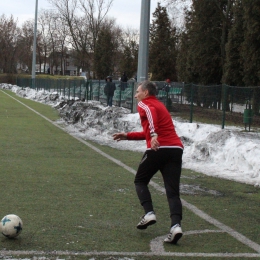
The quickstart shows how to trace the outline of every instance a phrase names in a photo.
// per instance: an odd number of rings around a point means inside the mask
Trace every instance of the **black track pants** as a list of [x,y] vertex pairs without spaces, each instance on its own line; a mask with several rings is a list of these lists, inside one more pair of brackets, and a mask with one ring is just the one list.
[[153,210],[151,195],[148,186],[149,182],[155,173],[156,173],[159,169],[163,177],[167,197],[170,210],[171,222],[171,226],[181,223],[182,215],[182,206],[179,193],[180,179],[182,163],[182,158],[183,150],[178,148],[160,148],[158,151],[148,150],[145,152],[138,168],[134,183],[135,183],[136,191],[139,198],[140,202],[144,209],[146,213]]

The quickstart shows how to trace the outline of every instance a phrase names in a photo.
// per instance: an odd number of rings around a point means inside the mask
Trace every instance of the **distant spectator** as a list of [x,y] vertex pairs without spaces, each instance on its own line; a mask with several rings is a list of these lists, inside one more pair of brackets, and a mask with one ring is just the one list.
[[112,82],[112,78],[113,77],[109,76],[106,78],[106,82],[107,82],[104,89],[104,92],[107,97],[107,106],[112,106],[112,102],[114,94],[114,92],[116,88],[115,83]]
[[163,85],[163,90],[167,92],[168,93],[170,89],[170,85],[171,83],[170,79],[166,79],[165,82],[164,87]]
[[126,89],[127,85],[128,78],[126,74],[126,73],[125,71],[121,77],[121,81],[120,79],[121,83],[121,90],[124,91]]
[[128,80],[128,76],[127,78],[126,72],[124,72],[121,78],[121,82],[127,82]]
[[166,79],[165,82],[164,87],[163,85],[163,89],[166,93],[166,106],[169,112],[171,109],[172,105],[172,101],[170,97],[169,98],[169,93],[171,85],[171,83],[170,79]]

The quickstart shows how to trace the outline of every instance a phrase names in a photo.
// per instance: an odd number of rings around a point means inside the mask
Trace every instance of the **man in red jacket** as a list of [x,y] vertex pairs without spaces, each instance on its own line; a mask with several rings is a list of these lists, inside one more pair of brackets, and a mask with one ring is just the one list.
[[143,81],[137,88],[135,96],[138,102],[138,111],[140,116],[143,132],[117,133],[113,135],[114,140],[118,141],[123,140],[146,140],[147,148],[143,156],[136,174],[134,184],[135,182],[136,191],[141,204],[144,208],[145,214],[141,219],[137,226],[138,229],[145,229],[150,225],[156,223],[156,216],[154,211],[150,192],[148,188],[148,184],[155,173],[160,169],[164,182],[170,211],[171,223],[171,227],[169,235],[164,241],[165,242],[176,244],[178,240],[182,237],[181,221],[182,217],[182,206],[179,194],[180,179],[182,163],[183,145],[175,130],[174,124],[170,115],[163,103],[156,98],[156,87],[151,81]]

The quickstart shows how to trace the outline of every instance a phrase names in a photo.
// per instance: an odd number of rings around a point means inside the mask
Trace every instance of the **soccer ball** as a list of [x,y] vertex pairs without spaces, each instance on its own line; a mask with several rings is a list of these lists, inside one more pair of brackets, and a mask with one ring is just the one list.
[[13,238],[18,236],[21,232],[22,231],[23,223],[19,216],[12,214],[8,214],[10,215],[7,215],[1,220],[0,225],[0,232],[5,236],[9,238]]

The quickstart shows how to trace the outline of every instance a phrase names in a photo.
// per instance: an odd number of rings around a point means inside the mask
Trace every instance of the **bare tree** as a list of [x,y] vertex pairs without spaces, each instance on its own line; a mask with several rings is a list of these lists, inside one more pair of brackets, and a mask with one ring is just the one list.
[[76,33],[73,31],[77,28],[74,28],[76,16],[76,11],[78,4],[78,0],[49,0],[49,2],[53,4],[56,8],[64,22],[66,23],[69,28],[70,33],[74,43],[76,49],[79,49],[78,44],[77,38],[76,37]]
[[123,32],[123,35],[122,36],[125,44],[126,43],[133,42],[133,41],[137,43],[139,42],[139,30],[137,29],[131,28],[130,27],[126,28]]
[[17,21],[14,20],[13,16],[11,16],[8,19],[5,15],[0,16],[0,68],[2,68],[3,72],[6,73],[12,73],[16,72],[17,59],[18,45],[20,34],[20,30],[17,26]]
[[19,48],[18,53],[18,59],[19,69],[31,71],[32,63],[32,50],[33,42],[34,26],[33,21],[28,20],[22,24],[21,34],[19,38],[19,42],[18,44]]
[[74,28],[73,36],[71,36],[71,40],[70,43],[74,50],[76,50],[76,54],[75,57],[77,64],[80,69],[81,67],[83,71],[90,71],[90,67],[91,65],[90,60],[92,59],[91,44],[91,39],[89,31],[88,23],[87,22],[86,17],[82,16],[84,17],[78,17],[74,19]]
[[41,56],[44,60],[44,71],[46,70],[47,56],[49,59],[49,63],[50,73],[53,74],[58,73],[58,67],[60,67],[59,73],[65,75],[66,60],[67,52],[68,28],[66,24],[60,15],[56,12],[52,10],[45,10],[40,14],[39,21],[41,28],[41,32],[42,40],[41,38],[42,46],[42,54]]
[[59,30],[58,39],[58,44],[59,52],[61,53],[60,58],[60,63],[62,75],[65,75],[66,66],[67,58],[68,46],[67,48],[68,36],[68,28],[61,18],[60,20],[60,18],[56,21],[58,22],[57,27]]
[[55,65],[57,70],[58,64],[58,62],[56,57],[57,51],[57,42],[56,35],[57,31],[55,30],[55,26],[57,15],[54,11],[45,11],[44,13],[40,15],[40,25],[42,29],[44,29],[45,33],[43,37],[46,38],[45,42],[46,46],[45,46],[47,54],[45,55],[49,57],[50,74],[54,74],[55,68],[54,70]]
[[192,0],[163,0],[164,3],[166,3],[166,7],[172,19],[172,23],[173,27],[180,28],[180,29],[185,27],[185,11],[189,9],[192,3]]
[[113,0],[79,0],[80,3],[83,11],[88,22],[89,30],[91,34],[92,42],[91,47],[92,51],[95,51],[96,42],[97,40],[98,34],[110,8],[113,2]]
[[89,43],[89,28],[87,20],[82,16],[77,15],[78,5],[78,0],[48,0],[56,7],[63,22],[67,26],[69,33],[69,43],[75,51],[74,57],[77,61],[77,65],[85,70],[88,66],[87,62],[89,57],[89,48],[90,50]]
[[[47,71],[46,68],[48,61],[48,57],[50,54],[51,45],[50,42],[49,25],[49,21],[50,13],[48,10],[45,10],[41,11],[38,19],[39,29],[41,33],[42,50],[43,66],[43,70],[44,72]],[[50,67],[50,64],[49,65]]]
[[71,41],[70,43],[74,50],[76,51],[75,56],[78,61],[78,66],[85,70],[90,71],[90,67],[92,66],[93,54],[95,52],[95,48],[97,39],[101,26],[104,21],[113,1],[114,0],[49,0],[57,9],[69,29]]
[[58,63],[60,67],[60,74],[65,75],[66,61],[67,54],[68,48],[67,49],[68,32],[68,28],[66,24],[63,20],[59,15],[60,14],[56,13],[52,16],[54,20],[50,27],[51,31],[50,34],[56,38],[51,41],[56,43],[55,44],[55,49]]
[[119,68],[120,72],[120,76],[121,76],[123,72],[126,72],[129,77],[135,77],[137,74],[138,53],[139,44],[138,46],[139,38],[139,32],[137,29],[133,29],[128,27],[124,31],[123,29],[121,40],[120,53],[121,53],[119,61],[120,66]]

